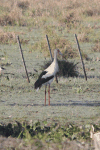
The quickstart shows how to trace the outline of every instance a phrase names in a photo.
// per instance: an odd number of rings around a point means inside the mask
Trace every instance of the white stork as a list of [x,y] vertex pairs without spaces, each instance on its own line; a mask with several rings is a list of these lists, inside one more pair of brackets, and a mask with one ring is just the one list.
[[57,53],[61,55],[62,55],[62,54],[59,49],[55,49],[54,52],[54,59],[50,66],[41,73],[37,81],[35,82],[34,87],[37,91],[43,86],[41,85],[45,85],[45,106],[46,104],[46,90],[47,84],[49,86],[48,89],[48,105],[50,105],[50,85],[54,78],[56,74],[59,70],[59,68],[57,58]]

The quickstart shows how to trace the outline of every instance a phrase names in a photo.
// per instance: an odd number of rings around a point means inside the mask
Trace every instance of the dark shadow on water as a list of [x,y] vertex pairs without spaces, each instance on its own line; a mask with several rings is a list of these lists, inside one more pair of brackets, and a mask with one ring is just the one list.
[[22,106],[26,107],[31,106],[44,106],[44,104],[23,104],[11,103],[13,104],[9,104],[7,105],[14,106]]
[[53,104],[52,102],[51,106],[89,106],[93,107],[100,106],[100,102],[98,103],[79,103],[76,102],[72,103],[63,103],[59,104],[61,103],[57,104]]
[[[83,102],[75,101],[70,100],[70,101],[66,103],[67,102],[63,103],[51,103],[50,106],[89,106],[87,107],[91,106],[89,107],[95,107],[100,106],[100,101],[87,101]],[[40,106],[46,106],[43,104],[21,104],[13,103],[8,105],[12,106],[16,106],[14,105],[27,107],[30,106],[34,106],[32,107],[37,106],[37,107]],[[45,105],[48,106],[48,103]]]
[[[87,79],[96,78],[100,79],[100,76],[89,75],[88,74]],[[80,78],[85,78],[84,75],[81,74],[77,76]]]

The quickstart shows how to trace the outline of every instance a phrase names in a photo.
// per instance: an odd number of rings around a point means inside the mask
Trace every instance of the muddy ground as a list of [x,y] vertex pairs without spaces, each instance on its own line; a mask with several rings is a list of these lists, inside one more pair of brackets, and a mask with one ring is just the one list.
[[[51,85],[51,106],[48,106],[48,94],[47,97],[47,106],[44,106],[44,87],[42,87],[37,93],[34,89],[34,83],[38,77],[39,73],[43,70],[40,69],[41,64],[43,64],[44,60],[41,53],[40,54],[35,52],[33,53],[25,52],[25,58],[27,58],[26,64],[27,64],[28,71],[29,73],[30,83],[28,83],[26,77],[25,72],[21,58],[20,52],[17,45],[16,46],[14,50],[13,48],[13,51],[9,48],[6,53],[7,57],[6,59],[3,53],[1,53],[1,59],[2,63],[6,70],[3,71],[0,76],[1,87],[0,90],[0,114],[1,122],[5,123],[16,120],[25,119],[29,121],[32,120],[34,123],[34,121],[39,119],[39,120],[55,118],[59,118],[65,120],[80,123],[86,122],[89,123],[94,123],[99,120],[98,119],[100,115],[99,106],[100,108],[100,80],[99,65],[99,61],[96,61],[96,57],[95,55],[95,60],[85,61],[85,64],[87,76],[87,81],[85,81],[83,72],[80,60],[78,59],[79,63],[76,69],[79,73],[79,77],[73,77],[75,78],[69,77],[70,78],[64,77],[58,77],[59,84],[58,82],[58,84],[54,81]],[[34,70],[34,69],[38,69],[38,75]],[[4,47],[4,48],[6,52],[7,46]],[[3,58],[6,60],[2,60]]]
[[[51,106],[48,106],[48,95],[47,96],[47,105],[44,107],[44,87],[42,87],[37,93],[34,89],[34,84],[39,75],[41,71],[41,67],[44,63],[44,61],[49,60],[49,57],[47,58],[44,57],[43,53],[36,51],[30,53],[26,46],[23,44],[24,54],[28,71],[30,80],[30,83],[28,83],[26,77],[25,72],[22,61],[18,44],[11,45],[1,45],[0,50],[0,63],[6,70],[2,71],[0,75],[0,123],[1,125],[9,123],[15,123],[15,121],[21,121],[19,122],[27,121],[30,123],[34,123],[39,120],[40,121],[47,120],[48,122],[52,122],[52,120],[59,120],[61,124],[68,122],[74,123],[80,125],[89,124],[89,125],[93,124],[100,123],[100,72],[99,63],[100,63],[99,59],[100,53],[93,53],[89,54],[89,60],[84,60],[87,76],[87,81],[85,81],[81,63],[80,58],[75,59],[69,59],[69,61],[76,63],[78,62],[76,69],[78,73],[78,77],[58,77],[58,84],[54,81],[51,85]],[[38,73],[33,70],[36,69]]]

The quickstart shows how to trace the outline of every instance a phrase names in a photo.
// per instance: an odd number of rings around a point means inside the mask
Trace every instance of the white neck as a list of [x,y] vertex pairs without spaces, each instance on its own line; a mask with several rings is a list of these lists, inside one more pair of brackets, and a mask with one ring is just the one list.
[[54,51],[54,62],[58,61],[57,60],[57,51]]

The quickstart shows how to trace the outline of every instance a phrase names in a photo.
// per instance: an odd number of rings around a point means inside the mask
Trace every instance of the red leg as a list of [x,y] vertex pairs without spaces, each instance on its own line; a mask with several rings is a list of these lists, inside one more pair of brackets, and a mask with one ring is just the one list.
[[48,92],[48,104],[50,107],[50,85],[49,83]]
[[45,107],[46,105],[46,85],[45,87]]

